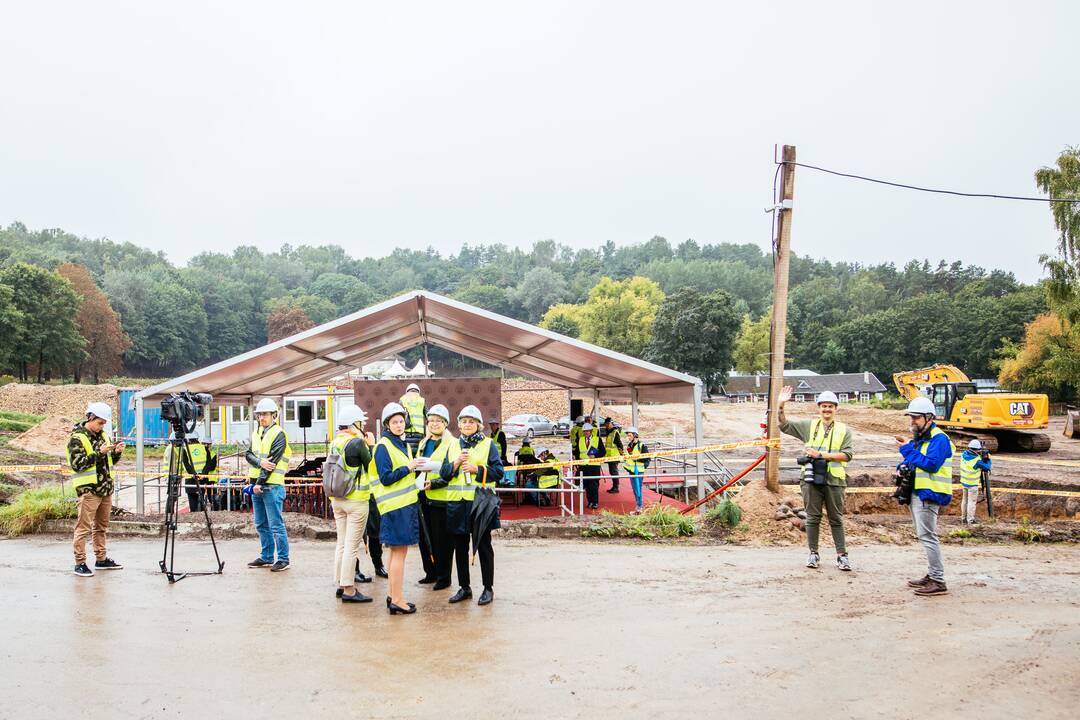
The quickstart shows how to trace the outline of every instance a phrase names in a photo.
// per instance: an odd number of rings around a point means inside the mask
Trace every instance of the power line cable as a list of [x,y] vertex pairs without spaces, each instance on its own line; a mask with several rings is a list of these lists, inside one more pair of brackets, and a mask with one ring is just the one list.
[[[1058,198],[1049,198],[1009,195],[990,193],[977,193],[931,188],[895,182],[844,172],[798,162],[793,162],[794,166],[815,170],[832,175],[890,186],[930,193],[967,197],[1039,202],[1056,203],[1080,203],[1080,199]],[[777,161],[777,165],[788,164],[784,161]]]

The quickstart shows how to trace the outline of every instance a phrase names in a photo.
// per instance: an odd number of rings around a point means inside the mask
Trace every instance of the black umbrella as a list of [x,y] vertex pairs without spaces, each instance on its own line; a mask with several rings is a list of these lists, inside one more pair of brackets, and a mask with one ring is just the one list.
[[471,533],[474,559],[476,554],[479,541],[487,532],[501,527],[499,513],[501,502],[493,490],[486,488],[476,488],[471,513]]

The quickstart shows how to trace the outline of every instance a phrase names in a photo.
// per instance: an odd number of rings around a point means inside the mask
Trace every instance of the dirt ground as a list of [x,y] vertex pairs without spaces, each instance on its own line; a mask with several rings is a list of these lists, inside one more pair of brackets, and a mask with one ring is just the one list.
[[[18,610],[19,621],[0,624],[4,685],[0,717],[315,717],[335,715],[378,718],[691,717],[1002,717],[1075,718],[1080,696],[1080,579],[1075,546],[946,548],[949,597],[916,599],[903,584],[924,571],[917,547],[874,546],[857,553],[855,573],[803,569],[801,549],[659,546],[518,540],[497,542],[496,602],[490,607],[446,604],[446,596],[412,584],[420,571],[415,553],[409,553],[407,595],[419,608],[417,615],[389,617],[383,607],[385,580],[365,587],[377,602],[345,607],[332,597],[330,543],[295,541],[290,572],[276,575],[243,567],[258,551],[252,539],[223,542],[224,576],[190,578],[170,587],[157,571],[158,541],[113,541],[109,550],[127,569],[82,580],[70,574],[70,548],[65,538],[0,541],[0,606]],[[212,557],[205,542],[182,542],[176,564],[190,569],[209,568]],[[918,669],[933,666],[934,683],[917,682]]]

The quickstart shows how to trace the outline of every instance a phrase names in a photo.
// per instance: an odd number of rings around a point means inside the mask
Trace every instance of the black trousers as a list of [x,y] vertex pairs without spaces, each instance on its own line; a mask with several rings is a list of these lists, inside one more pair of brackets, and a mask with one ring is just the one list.
[[422,564],[426,577],[431,578],[436,576],[436,570],[431,541],[431,529],[429,520],[430,510],[430,505],[425,495],[421,493],[419,497],[418,510],[419,514],[420,532],[419,546]]
[[202,503],[200,489],[192,489],[188,488],[186,492],[189,503],[189,508],[191,512],[202,512]]
[[619,490],[619,467],[620,461],[609,461],[607,463],[609,474],[612,479],[612,490]]
[[375,499],[371,498],[369,501],[369,510],[365,534],[368,546],[368,550],[374,567],[376,571],[383,567],[382,550],[382,546],[379,539],[381,526],[381,517],[378,511]]
[[598,465],[591,465],[589,466],[582,466],[582,482],[588,504],[599,504],[600,469]]
[[431,534],[432,548],[435,558],[435,575],[438,581],[450,582],[452,571],[451,567],[453,558],[453,537],[449,533],[447,527],[447,516],[445,504],[429,502],[427,513],[428,527]]
[[[469,555],[470,535],[453,535],[454,545],[454,551],[457,569],[459,586],[464,587],[471,587],[471,581],[469,563]],[[483,584],[485,588],[493,588],[494,574],[494,556],[490,531],[482,536],[477,546],[477,553],[480,564]]]

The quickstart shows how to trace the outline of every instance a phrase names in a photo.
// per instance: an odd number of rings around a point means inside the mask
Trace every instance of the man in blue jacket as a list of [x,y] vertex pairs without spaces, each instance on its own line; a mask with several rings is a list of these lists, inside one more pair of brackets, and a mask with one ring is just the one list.
[[962,488],[961,523],[975,524],[978,495],[982,480],[983,471],[988,472],[992,470],[992,462],[988,452],[984,451],[981,441],[977,438],[970,441],[967,448],[962,454],[960,460],[960,481]]
[[900,436],[895,436],[903,459],[900,464],[914,469],[915,476],[911,501],[911,510],[916,534],[926,551],[929,568],[925,577],[907,582],[918,596],[934,596],[948,594],[944,576],[944,567],[937,532],[937,522],[940,509],[951,501],[952,487],[952,459],[954,448],[950,438],[934,424],[935,406],[928,398],[920,397],[911,401],[905,413],[910,419],[913,439],[909,441]]

